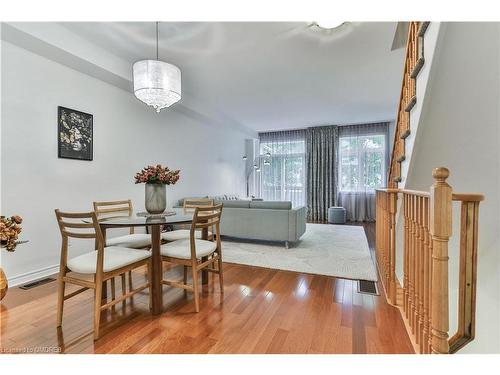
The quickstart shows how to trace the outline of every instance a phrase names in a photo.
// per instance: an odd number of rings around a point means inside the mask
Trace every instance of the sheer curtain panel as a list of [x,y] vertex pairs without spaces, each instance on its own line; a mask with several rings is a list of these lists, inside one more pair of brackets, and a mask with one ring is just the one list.
[[257,170],[260,175],[260,195],[264,200],[287,201],[291,201],[293,207],[305,206],[305,130],[290,130],[288,131],[282,131],[259,133],[260,145],[260,154],[256,163]]
[[346,208],[348,221],[375,221],[375,189],[385,185],[388,162],[388,123],[369,124],[344,126],[339,127],[339,177],[338,184],[339,188],[338,201],[339,206]]

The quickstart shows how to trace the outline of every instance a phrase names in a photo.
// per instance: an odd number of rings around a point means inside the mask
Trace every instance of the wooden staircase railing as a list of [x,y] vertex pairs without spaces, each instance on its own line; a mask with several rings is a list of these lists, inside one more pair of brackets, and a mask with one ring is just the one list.
[[424,64],[424,45],[423,38],[429,24],[429,22],[409,22],[405,63],[400,97],[395,131],[393,148],[388,176],[389,176],[388,187],[396,188],[402,180],[401,171],[401,163],[406,159],[405,148],[405,139],[411,134],[410,123],[410,113],[417,101],[416,92],[416,80],[420,71]]
[[[391,188],[387,189],[378,189],[376,193],[376,257],[382,285],[385,289],[388,301],[399,308],[415,349],[419,353],[454,353],[474,339],[475,319],[477,256],[479,204],[485,197],[480,194],[462,194],[454,193],[446,181],[450,172],[445,168],[437,168],[432,171],[435,181],[429,192],[425,192]],[[459,272],[458,327],[457,331],[449,340],[449,311],[448,242],[452,234],[452,204],[456,201],[461,203],[460,244]],[[404,220],[403,253],[403,281],[402,286],[396,276],[396,218],[399,198]]]

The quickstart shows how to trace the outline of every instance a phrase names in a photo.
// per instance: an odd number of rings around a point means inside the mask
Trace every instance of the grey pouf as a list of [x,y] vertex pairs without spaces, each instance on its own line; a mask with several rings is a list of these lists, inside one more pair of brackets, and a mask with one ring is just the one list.
[[345,224],[346,220],[346,209],[342,207],[332,207],[328,208],[328,223],[333,224]]

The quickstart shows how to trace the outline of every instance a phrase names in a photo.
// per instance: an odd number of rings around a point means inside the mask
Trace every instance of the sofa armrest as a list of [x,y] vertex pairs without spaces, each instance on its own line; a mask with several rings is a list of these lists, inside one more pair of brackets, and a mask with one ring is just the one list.
[[287,240],[294,242],[300,239],[301,236],[305,233],[306,229],[306,209],[305,205],[300,207],[292,208],[289,212],[289,239]]

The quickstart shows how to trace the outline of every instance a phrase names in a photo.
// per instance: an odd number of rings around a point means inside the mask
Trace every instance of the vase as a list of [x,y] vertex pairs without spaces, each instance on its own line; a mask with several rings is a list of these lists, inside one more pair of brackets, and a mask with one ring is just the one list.
[[156,214],[163,213],[166,208],[166,184],[153,184],[145,183],[145,207],[147,212],[151,214]]
[[0,268],[0,300],[2,300],[6,294],[8,289],[8,283],[7,278],[2,268]]

